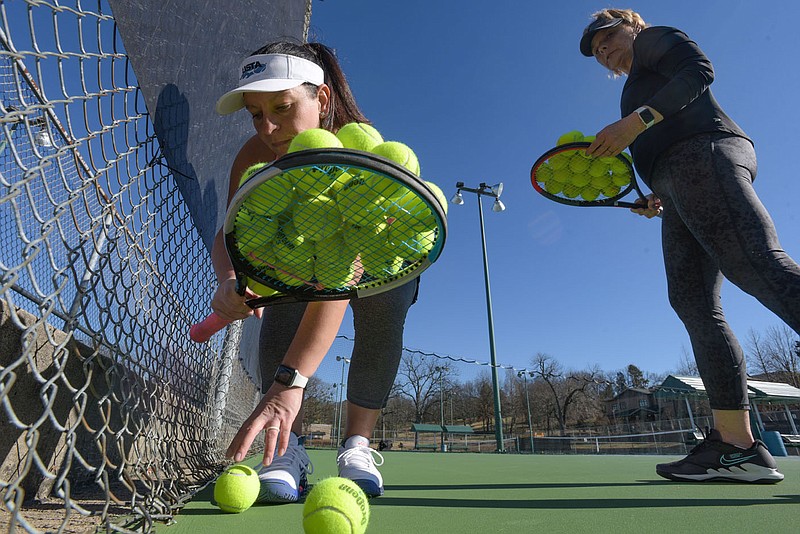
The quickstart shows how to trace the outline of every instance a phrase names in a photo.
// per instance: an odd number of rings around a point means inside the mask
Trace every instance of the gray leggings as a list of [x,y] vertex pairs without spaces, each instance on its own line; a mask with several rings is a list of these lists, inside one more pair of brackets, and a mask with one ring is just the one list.
[[[419,278],[384,293],[349,302],[353,312],[355,340],[349,369],[347,398],[349,402],[364,408],[379,409],[385,407],[392,386],[394,382],[402,355],[404,322],[409,308],[416,300],[419,282]],[[260,333],[260,357],[262,384],[262,391],[266,392],[272,384],[275,370],[281,362],[293,339],[306,307],[305,303],[292,304],[282,304],[265,308]]]
[[742,349],[724,317],[720,296],[723,276],[771,310],[796,332],[800,333],[800,266],[781,249],[773,222],[751,186],[757,171],[755,151],[748,139],[716,133],[699,135],[675,144],[659,157],[654,168],[650,187],[663,202],[662,243],[670,303],[687,329],[699,371],[707,391],[712,409],[731,410],[749,409],[746,382],[746,369]]

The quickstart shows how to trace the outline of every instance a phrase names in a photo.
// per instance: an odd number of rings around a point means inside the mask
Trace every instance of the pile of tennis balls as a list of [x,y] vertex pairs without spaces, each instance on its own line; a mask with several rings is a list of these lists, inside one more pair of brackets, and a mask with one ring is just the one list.
[[[606,157],[596,158],[587,156],[583,150],[579,150],[554,155],[539,168],[537,180],[548,193],[572,199],[579,198],[589,201],[617,196],[621,189],[630,183],[629,168],[615,157]],[[560,136],[557,141],[557,146],[575,142],[592,142],[595,136],[584,136],[579,130],[573,130]]]
[[[314,168],[309,172],[299,169],[289,170],[269,180],[258,188],[236,221],[240,252],[256,264],[262,261],[266,273],[289,286],[302,286],[313,280],[323,288],[335,288],[348,285],[360,275],[360,269],[375,278],[385,278],[397,274],[401,269],[426,257],[437,240],[436,217],[425,204],[406,194],[394,181],[366,172],[346,172],[339,166]],[[335,134],[323,129],[310,129],[297,134],[290,144],[288,153],[320,148],[344,148],[373,153],[401,165],[416,176],[420,176],[420,164],[414,151],[404,143],[385,140],[372,125],[354,122],[345,125]],[[431,182],[426,182],[445,211],[448,203],[440,188]],[[252,283],[248,287],[257,294],[267,296],[275,292],[268,287]],[[240,186],[262,168],[263,164],[249,168],[240,179]]]

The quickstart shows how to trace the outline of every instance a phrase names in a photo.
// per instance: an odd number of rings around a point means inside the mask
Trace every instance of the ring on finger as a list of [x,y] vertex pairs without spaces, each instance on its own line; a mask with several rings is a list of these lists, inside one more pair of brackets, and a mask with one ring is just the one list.
[[280,427],[278,426],[270,426],[265,429],[267,433],[268,432],[272,430],[276,430],[276,431],[280,432]]

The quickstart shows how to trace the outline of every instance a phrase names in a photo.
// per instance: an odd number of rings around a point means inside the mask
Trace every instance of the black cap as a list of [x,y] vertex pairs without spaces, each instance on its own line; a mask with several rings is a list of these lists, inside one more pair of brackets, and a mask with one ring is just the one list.
[[618,18],[597,18],[585,28],[580,43],[580,50],[583,55],[589,57],[593,57],[592,48],[592,39],[598,31],[608,28],[614,27],[622,23],[624,19]]

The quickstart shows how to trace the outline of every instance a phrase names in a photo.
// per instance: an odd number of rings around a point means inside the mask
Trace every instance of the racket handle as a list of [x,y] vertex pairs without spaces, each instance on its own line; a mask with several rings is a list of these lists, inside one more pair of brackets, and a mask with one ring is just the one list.
[[215,334],[230,324],[232,322],[222,318],[215,313],[212,313],[202,321],[190,327],[190,338],[197,343],[202,343],[207,341]]

